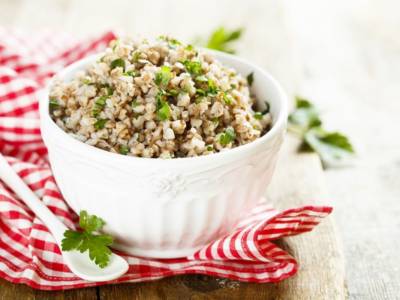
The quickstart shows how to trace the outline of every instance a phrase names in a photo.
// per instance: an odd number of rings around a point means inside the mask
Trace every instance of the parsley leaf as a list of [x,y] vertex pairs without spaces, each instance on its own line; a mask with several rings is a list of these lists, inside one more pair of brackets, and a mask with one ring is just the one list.
[[314,105],[307,100],[297,97],[296,98],[296,108],[294,112],[289,115],[290,130],[297,132],[300,134],[304,134],[308,130],[313,127],[321,126],[322,122],[316,109]]
[[246,78],[249,86],[251,87],[254,81],[254,72],[252,72],[248,74]]
[[167,101],[165,99],[165,93],[162,91],[160,91],[157,95],[156,97],[157,101],[156,106],[157,112],[157,116],[159,120],[164,121],[170,118],[171,114],[171,110],[169,105]]
[[[108,96],[102,96],[98,98],[97,98],[92,109],[92,113],[93,117],[97,117],[105,106],[106,102],[106,101],[108,98]],[[107,92],[110,93],[110,91]]]
[[236,137],[236,135],[234,129],[231,127],[227,127],[224,133],[220,134],[219,139],[220,144],[223,146],[225,146],[232,142]]
[[223,95],[223,99],[225,103],[225,104],[230,105],[232,104],[232,96],[225,92],[223,92],[222,95]]
[[171,68],[168,66],[162,66],[160,69],[160,71],[156,73],[155,78],[155,83],[159,86],[166,87],[172,77]]
[[121,68],[125,69],[125,61],[123,59],[119,58],[114,60],[113,60],[110,65],[111,69],[113,69],[117,67],[121,67]]
[[213,80],[209,79],[208,80],[207,84],[208,86],[207,91],[207,95],[214,96],[216,96],[218,93],[218,89],[216,84]]
[[137,73],[133,70],[129,70],[131,71],[124,72],[123,75],[125,76],[129,76],[133,77],[137,76]]
[[206,76],[202,75],[198,76],[195,78],[195,81],[202,82],[208,82],[208,78]]
[[329,167],[342,165],[352,157],[354,153],[353,147],[348,138],[344,135],[338,132],[328,132],[322,128],[322,122],[314,105],[309,101],[305,99],[297,97],[296,100],[296,108],[294,112],[289,115],[289,130],[297,134],[302,140],[300,150],[307,150],[316,152],[319,155],[324,167]]
[[97,130],[103,129],[104,128],[107,121],[107,119],[98,119],[94,124],[94,128]]
[[188,72],[193,75],[198,76],[196,75],[201,75],[202,71],[202,66],[200,62],[198,61],[194,61],[186,60],[181,63],[185,66],[185,67]]
[[50,98],[49,101],[49,109],[52,111],[59,108],[60,104],[59,106],[58,100],[54,98]]
[[309,130],[304,136],[304,143],[311,149],[317,153],[320,157],[325,167],[336,166],[349,160],[354,155],[354,150],[352,146],[347,137],[342,134],[338,132],[326,132],[321,128],[317,127]]
[[96,234],[95,232],[99,231],[105,224],[104,220],[94,215],[90,215],[85,211],[81,211],[79,223],[82,231],[65,230],[62,242],[62,251],[68,251],[77,250],[83,253],[87,251],[89,252],[89,258],[97,264],[101,268],[106,267],[109,263],[111,253],[112,253],[109,247],[113,244],[113,239],[110,235],[104,234]]
[[237,40],[241,37],[243,30],[242,28],[230,31],[226,29],[223,27],[219,27],[212,33],[207,42],[206,45],[207,48],[213,49],[229,53],[235,53],[235,49],[229,48],[229,46],[232,42]]
[[260,112],[255,112],[254,117],[255,119],[260,120],[263,118],[263,114]]
[[125,155],[126,155],[130,152],[130,148],[129,147],[125,145],[121,145],[119,148],[119,153]]

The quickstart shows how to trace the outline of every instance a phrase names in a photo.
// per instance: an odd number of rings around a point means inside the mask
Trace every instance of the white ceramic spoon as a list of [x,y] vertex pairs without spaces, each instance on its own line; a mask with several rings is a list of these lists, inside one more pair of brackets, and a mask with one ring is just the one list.
[[[0,177],[25,203],[41,220],[48,228],[54,237],[61,250],[61,243],[64,233],[67,228],[37,197],[10,166],[2,154],[0,152]],[[89,281],[107,281],[115,279],[127,272],[129,266],[127,262],[121,257],[113,253],[110,258],[110,262],[108,266],[104,268],[100,268],[92,261],[91,261],[87,252],[81,253],[78,251],[61,251],[63,257],[65,263],[76,276]]]

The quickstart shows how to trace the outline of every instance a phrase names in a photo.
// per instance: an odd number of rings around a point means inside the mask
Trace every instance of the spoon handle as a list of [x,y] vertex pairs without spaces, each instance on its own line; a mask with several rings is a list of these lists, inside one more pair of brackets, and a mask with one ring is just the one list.
[[67,228],[62,222],[58,220],[56,216],[52,213],[23,181],[18,175],[12,168],[7,161],[4,156],[0,152],[0,179],[4,181],[23,201],[41,220],[46,226],[50,231],[60,246],[63,236],[64,232]]

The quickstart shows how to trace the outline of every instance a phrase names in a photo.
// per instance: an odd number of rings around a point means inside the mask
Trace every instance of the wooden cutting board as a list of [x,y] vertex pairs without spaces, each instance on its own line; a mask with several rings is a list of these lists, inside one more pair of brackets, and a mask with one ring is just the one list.
[[[296,276],[277,284],[260,284],[242,283],[230,280],[197,275],[190,275],[178,276],[153,282],[115,285],[77,290],[53,292],[37,291],[23,285],[15,285],[0,279],[0,300],[17,299],[159,299],[276,299],[288,300],[293,299],[299,300],[306,299],[346,299],[347,295],[344,271],[344,262],[340,244],[332,217],[330,215],[312,232],[279,241],[279,245],[296,258],[300,265],[300,269]],[[323,171],[318,157],[313,154],[299,154],[295,152],[299,142],[288,135],[283,148],[275,175],[267,193],[267,198],[278,208],[287,208],[305,205],[322,204],[329,204],[329,199],[325,187]]]

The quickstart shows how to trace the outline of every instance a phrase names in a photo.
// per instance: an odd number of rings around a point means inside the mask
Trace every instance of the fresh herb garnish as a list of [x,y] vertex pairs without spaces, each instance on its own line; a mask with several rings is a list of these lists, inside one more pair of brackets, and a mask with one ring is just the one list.
[[265,108],[261,113],[264,115],[270,112],[270,106],[268,102],[265,102]]
[[130,148],[126,145],[120,145],[119,149],[119,153],[123,155],[127,155],[130,151]]
[[223,96],[222,96],[225,103],[225,104],[230,105],[232,104],[232,96],[225,92],[222,93]]
[[125,76],[129,76],[133,77],[137,76],[137,73],[133,70],[129,70],[131,71],[124,72],[123,75]]
[[226,29],[223,27],[219,27],[212,33],[207,42],[206,45],[207,48],[213,49],[229,53],[235,53],[234,49],[230,48],[231,43],[234,41],[238,40],[241,36],[243,29],[240,28],[235,30],[230,31]]
[[195,78],[195,81],[202,82],[208,82],[208,78],[206,76],[202,75],[198,76]]
[[258,120],[261,120],[263,118],[263,114],[261,112],[257,112],[254,114],[254,118]]
[[234,130],[232,127],[228,127],[219,137],[219,141],[222,146],[225,146],[232,142],[236,137],[236,135]]
[[167,91],[167,95],[170,96],[174,97],[178,96],[179,92],[179,91],[175,89],[171,89]]
[[123,59],[119,58],[114,60],[113,60],[110,65],[111,69],[113,69],[117,67],[121,67],[121,68],[125,69],[125,61]]
[[156,110],[157,108],[157,116],[159,120],[164,121],[170,118],[171,112],[171,111],[170,107],[168,103],[165,99],[165,93],[162,91],[160,91],[157,95],[156,97],[157,101]]
[[348,138],[344,135],[338,132],[328,132],[322,128],[322,122],[314,105],[308,100],[301,98],[296,98],[296,109],[289,117],[289,130],[295,133],[303,140],[299,150],[304,151],[313,151],[318,154],[325,167],[335,166],[339,165],[348,160],[354,155],[354,149]]
[[171,68],[168,66],[163,66],[159,69],[161,70],[157,72],[155,76],[155,83],[159,86],[166,87],[172,77]]
[[140,59],[141,52],[139,51],[135,51],[132,56],[133,63],[134,61],[135,63],[138,62],[139,58]]
[[87,85],[91,84],[91,80],[87,78],[84,78],[82,81],[83,84]]
[[105,267],[109,264],[111,252],[110,247],[113,242],[112,236],[105,234],[96,234],[105,224],[104,220],[94,215],[90,215],[85,211],[81,211],[80,214],[79,225],[82,231],[66,230],[64,233],[64,237],[62,241],[62,251],[68,251],[77,250],[83,253],[87,251],[89,252],[89,258],[97,265],[101,268]]
[[204,90],[199,88],[196,89],[196,94],[200,96],[206,96],[207,94],[208,93]]
[[254,72],[252,72],[248,74],[246,78],[249,86],[251,87],[254,81]]
[[97,117],[101,111],[105,106],[106,101],[108,98],[108,96],[102,96],[98,98],[97,98],[95,102],[93,107],[92,112],[93,117]]
[[193,45],[189,44],[185,47],[185,50],[190,51],[194,51],[195,49]]
[[51,111],[52,111],[59,108],[60,104],[59,106],[58,100],[54,98],[50,98],[49,101],[49,107]]
[[97,130],[99,130],[104,128],[107,121],[107,119],[97,119],[97,120],[94,124],[94,128]]
[[109,96],[113,95],[114,91],[114,88],[110,87],[112,86],[108,86],[106,87],[107,93],[108,97]]
[[138,106],[139,104],[137,100],[136,99],[131,102],[131,107],[134,108]]
[[158,37],[158,39],[163,40],[167,42],[168,42],[168,46],[171,48],[175,48],[180,45],[182,45],[182,43],[178,40],[174,38],[169,37],[164,35],[162,35]]
[[208,80],[207,84],[208,86],[207,91],[207,95],[214,96],[216,96],[218,93],[218,89],[216,84],[213,80],[209,79]]
[[198,61],[194,61],[186,60],[182,62],[182,63],[185,67],[188,72],[193,75],[196,76],[200,75],[202,72],[202,66],[200,62]]
[[206,148],[207,151],[213,151],[214,148],[213,145],[207,145]]

